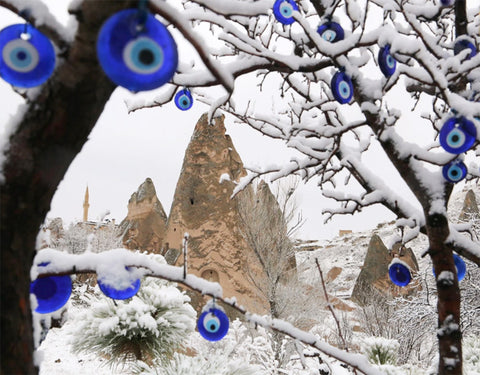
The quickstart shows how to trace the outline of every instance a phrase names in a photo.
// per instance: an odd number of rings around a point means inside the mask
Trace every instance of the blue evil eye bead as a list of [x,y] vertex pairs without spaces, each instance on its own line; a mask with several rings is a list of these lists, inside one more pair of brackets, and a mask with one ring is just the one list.
[[319,26],[317,30],[318,34],[325,40],[329,42],[334,43],[336,42],[344,39],[344,31],[342,27],[337,23],[332,21],[329,21]]
[[294,0],[276,0],[273,7],[274,16],[279,22],[285,25],[289,25],[295,22],[293,15],[293,11],[298,11],[298,7]]
[[477,50],[473,42],[467,39],[460,39],[455,42],[454,47],[454,55],[458,55],[459,53],[465,49],[470,49],[470,54],[465,58],[468,60],[473,57],[477,54]]
[[338,71],[333,75],[331,82],[331,87],[333,95],[338,102],[342,104],[349,103],[353,96],[353,85],[351,80],[349,76],[342,71]]
[[466,272],[466,266],[465,262],[461,257],[454,253],[453,255],[454,261],[454,263],[456,267],[457,273],[457,277],[459,282],[462,281],[465,276]]
[[454,0],[442,0],[440,1],[442,6],[449,6],[453,4],[454,2]]
[[463,162],[459,160],[455,160],[443,166],[442,172],[444,177],[447,181],[452,183],[456,183],[462,180],[466,177],[467,173],[467,168]]
[[[72,282],[70,276],[65,275],[63,276],[50,276],[38,278],[30,284],[30,293],[35,295],[38,305],[34,311],[42,314],[51,313],[58,310],[66,304],[70,297],[72,290]],[[41,267],[50,264],[48,263],[42,263],[37,266]]]
[[182,89],[176,94],[174,99],[175,103],[175,104],[180,110],[185,111],[191,108],[193,104],[193,99],[191,94],[189,90],[187,89]]
[[54,70],[55,66],[55,52],[52,44],[48,38],[35,28],[27,24],[17,24],[6,27],[0,32],[0,76],[6,81],[14,86],[24,88],[29,88],[41,85],[50,77]]
[[178,55],[176,43],[165,26],[149,13],[144,14],[136,9],[128,9],[119,12],[110,17],[101,28],[97,42],[97,55],[104,72],[113,82],[134,92],[150,90],[160,87],[171,79],[175,72],[178,64]]
[[401,263],[395,262],[389,266],[389,276],[392,282],[398,286],[402,287],[407,285],[410,283],[411,279],[411,275],[408,267]]
[[440,131],[439,137],[440,145],[448,152],[455,154],[459,154],[465,152],[471,148],[475,141],[477,136],[476,128],[472,121],[470,121],[463,117],[458,118],[454,117],[447,120]]
[[227,315],[221,310],[216,308],[212,308],[207,311],[204,311],[200,316],[197,323],[197,327],[202,337],[209,341],[217,341],[222,339],[227,333],[229,329],[229,321]]
[[100,290],[108,297],[114,299],[122,300],[127,299],[133,297],[137,293],[139,289],[141,284],[140,279],[137,279],[132,282],[128,288],[122,289],[117,289],[109,285],[107,285],[100,279],[97,280]]
[[[464,261],[461,257],[454,253],[453,258],[457,273],[457,278],[458,282],[462,281],[466,274],[466,265]],[[436,277],[435,269],[433,267],[432,269],[433,275]]]
[[396,61],[390,53],[390,46],[386,46],[380,49],[378,55],[378,61],[380,69],[386,78],[388,78],[393,75],[396,69]]

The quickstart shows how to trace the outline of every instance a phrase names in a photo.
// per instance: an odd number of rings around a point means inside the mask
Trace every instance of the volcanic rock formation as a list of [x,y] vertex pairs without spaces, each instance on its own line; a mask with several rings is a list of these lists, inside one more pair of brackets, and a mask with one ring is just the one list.
[[132,195],[128,203],[128,212],[127,217],[120,223],[120,233],[122,233],[122,240],[125,247],[129,249],[137,249],[151,252],[160,253],[162,242],[164,237],[167,218],[163,208],[157,197],[155,188],[151,179],[147,178]]

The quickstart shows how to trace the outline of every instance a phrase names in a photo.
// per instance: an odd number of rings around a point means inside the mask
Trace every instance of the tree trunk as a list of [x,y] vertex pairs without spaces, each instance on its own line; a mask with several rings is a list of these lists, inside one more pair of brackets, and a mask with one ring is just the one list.
[[76,38],[65,55],[65,60],[48,82],[44,84],[37,98],[28,104],[27,111],[10,139],[10,147],[6,152],[6,161],[3,167],[4,179],[0,186],[1,220],[0,224],[1,248],[1,374],[34,374],[38,372],[33,360],[32,319],[29,300],[30,270],[35,252],[36,238],[40,227],[50,207],[51,200],[60,182],[72,161],[81,149],[115,87],[104,74],[96,59],[96,39],[100,26],[111,13],[130,5],[126,2],[87,2],[82,5]]
[[[434,267],[437,280],[437,286],[438,300],[437,304],[438,314],[438,328],[437,333],[439,349],[439,360],[438,375],[462,375],[462,336],[460,328],[460,293],[457,276],[456,269],[453,258],[452,250],[445,245],[445,241],[449,235],[448,222],[445,216],[438,214],[427,216],[427,233],[430,245],[429,252]],[[450,272],[454,277],[449,279],[442,276],[442,272]]]

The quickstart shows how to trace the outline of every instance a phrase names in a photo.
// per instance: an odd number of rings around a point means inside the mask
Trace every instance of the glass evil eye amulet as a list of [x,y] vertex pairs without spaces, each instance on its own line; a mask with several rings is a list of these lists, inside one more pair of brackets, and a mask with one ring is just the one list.
[[396,61],[390,53],[390,47],[391,46],[387,45],[385,47],[381,48],[380,49],[378,55],[378,61],[380,69],[386,78],[387,78],[391,77],[394,73],[396,69]]
[[227,315],[221,310],[217,308],[211,308],[207,311],[204,311],[200,316],[198,320],[197,325],[198,330],[202,337],[209,341],[218,341],[222,339],[227,333],[229,329],[229,321]]
[[295,20],[293,17],[293,11],[299,11],[297,4],[292,0],[276,0],[273,7],[274,16],[279,22],[285,25],[289,25],[295,22]]
[[445,165],[442,170],[443,176],[447,181],[452,183],[456,183],[462,180],[466,177],[467,173],[467,168],[463,162],[459,160],[455,160]]
[[25,88],[29,88],[41,85],[50,77],[54,70],[55,66],[55,50],[50,40],[34,27],[28,24],[16,24],[7,27],[0,31],[0,76],[7,82],[17,87]]
[[452,117],[446,121],[440,131],[439,138],[440,145],[448,152],[455,154],[459,154],[465,152],[471,148],[475,141],[477,136],[476,128],[472,121],[470,121],[463,117],[458,118]]
[[[466,264],[464,260],[458,255],[454,253],[453,258],[457,273],[457,276],[458,282],[462,281],[466,274]],[[434,268],[432,268],[433,275],[436,277],[436,274]]]
[[191,108],[193,104],[193,99],[191,94],[189,90],[187,89],[183,89],[176,93],[174,100],[175,104],[180,110],[185,111]]
[[398,286],[402,287],[407,285],[410,283],[411,279],[411,275],[409,270],[408,267],[401,263],[397,262],[393,262],[389,267],[389,276],[392,282]]
[[[54,276],[40,277],[30,283],[30,293],[35,295],[38,304],[35,310],[35,312],[44,314],[53,312],[59,309],[65,305],[69,299],[72,291],[72,282],[69,275],[62,276]],[[39,267],[48,265],[49,263],[38,264]]]
[[317,31],[320,36],[325,40],[332,43],[343,40],[344,38],[344,31],[342,27],[337,23],[332,21],[327,21],[329,22],[324,23],[317,28]]
[[130,286],[124,289],[118,289],[104,283],[100,277],[97,281],[99,287],[103,294],[110,298],[115,299],[122,300],[130,298],[134,296],[138,291],[140,287],[141,283],[140,279],[136,279],[131,282]]
[[470,49],[470,53],[467,55],[466,59],[468,60],[477,55],[477,50],[475,46],[470,40],[464,39],[460,39],[455,42],[454,47],[454,55],[457,55],[462,51],[466,49]]
[[176,43],[166,27],[155,18],[152,14],[135,9],[128,9],[119,12],[110,17],[101,28],[97,42],[97,55],[104,72],[113,82],[134,92],[150,90],[160,87],[171,79],[175,72],[178,64],[178,55]]
[[333,75],[331,82],[331,89],[334,97],[338,102],[342,104],[349,103],[353,96],[353,85],[351,80],[349,76],[342,71],[338,71]]

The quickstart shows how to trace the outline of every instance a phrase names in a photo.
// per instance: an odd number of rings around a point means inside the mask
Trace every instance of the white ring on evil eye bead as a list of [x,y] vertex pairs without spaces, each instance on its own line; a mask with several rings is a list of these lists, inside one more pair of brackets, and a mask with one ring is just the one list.
[[[32,44],[25,40],[21,39],[16,39],[11,41],[6,44],[2,51],[2,57],[8,67],[15,71],[23,73],[29,72],[33,70],[38,66],[39,60],[39,55],[37,50]],[[19,58],[19,53],[23,53],[25,55],[24,59]]]
[[280,11],[285,18],[291,18],[293,14],[293,7],[290,3],[286,2],[283,2],[280,6]]
[[338,86],[339,90],[339,94],[344,98],[347,99],[350,95],[351,93],[349,84],[345,81],[341,81]]
[[[140,74],[151,74],[157,71],[163,65],[163,52],[161,47],[153,39],[146,37],[140,37],[130,41],[125,47],[123,51],[123,60],[127,67],[133,71]],[[146,51],[150,52],[153,58],[153,62],[148,65],[139,60],[139,55],[142,51]]]
[[336,37],[336,32],[334,30],[328,29],[323,32],[322,37],[325,40],[329,42],[332,42]]
[[451,181],[455,181],[455,182],[459,181],[464,178],[463,177],[461,168],[457,166],[453,166],[449,168],[448,173],[448,177],[449,177]]
[[220,321],[218,317],[211,313],[208,313],[205,317],[203,323],[204,327],[207,331],[211,333],[215,333],[219,330],[220,326]]
[[[466,137],[464,132],[461,130],[457,128],[456,128],[451,131],[450,132],[446,138],[447,143],[450,147],[455,148],[462,146],[465,142]],[[452,139],[453,137],[457,137],[457,141]]]

